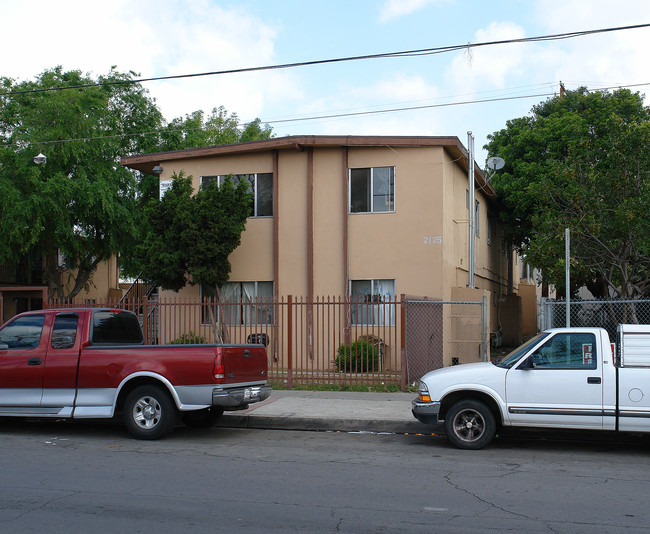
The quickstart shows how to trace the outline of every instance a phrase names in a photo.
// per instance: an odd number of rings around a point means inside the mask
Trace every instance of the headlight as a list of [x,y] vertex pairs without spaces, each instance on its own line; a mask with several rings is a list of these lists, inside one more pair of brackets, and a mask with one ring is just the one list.
[[420,381],[419,384],[418,388],[419,400],[425,402],[430,402],[431,400],[427,385],[422,381]]

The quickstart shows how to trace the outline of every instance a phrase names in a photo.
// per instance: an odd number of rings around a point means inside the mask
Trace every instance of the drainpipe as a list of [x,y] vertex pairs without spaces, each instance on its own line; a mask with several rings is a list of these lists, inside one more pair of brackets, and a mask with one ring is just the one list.
[[468,258],[469,264],[468,268],[469,270],[468,287],[473,289],[475,287],[474,280],[475,254],[475,193],[474,170],[474,137],[471,131],[468,131],[468,163],[469,201],[469,245]]

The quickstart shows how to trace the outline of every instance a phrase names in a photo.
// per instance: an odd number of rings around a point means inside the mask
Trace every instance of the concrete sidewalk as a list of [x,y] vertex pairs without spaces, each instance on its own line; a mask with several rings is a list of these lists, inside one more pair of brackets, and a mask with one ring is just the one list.
[[432,433],[432,428],[417,421],[411,413],[411,401],[416,397],[416,393],[376,393],[325,391],[273,390],[269,399],[252,405],[246,411],[226,412],[217,425],[221,427],[296,430],[357,431],[401,433]]

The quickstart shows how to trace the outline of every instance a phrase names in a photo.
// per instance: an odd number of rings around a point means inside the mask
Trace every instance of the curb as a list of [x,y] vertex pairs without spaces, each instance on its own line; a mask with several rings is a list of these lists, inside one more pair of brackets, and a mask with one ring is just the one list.
[[306,431],[363,432],[407,434],[431,433],[431,428],[417,421],[394,421],[363,419],[345,419],[310,417],[296,417],[232,414],[234,415],[223,415],[217,423],[216,427]]

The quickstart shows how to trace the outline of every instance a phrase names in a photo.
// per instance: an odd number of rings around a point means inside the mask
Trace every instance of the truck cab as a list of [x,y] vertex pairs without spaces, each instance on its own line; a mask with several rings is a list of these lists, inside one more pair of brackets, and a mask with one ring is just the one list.
[[553,329],[542,332],[515,350],[500,362],[469,364],[436,370],[426,374],[421,378],[418,398],[413,401],[413,415],[422,422],[437,425],[444,422],[444,431],[455,446],[471,449],[481,448],[491,441],[499,426],[650,432],[650,325],[620,325],[618,331],[618,351],[603,328],[569,328]]

